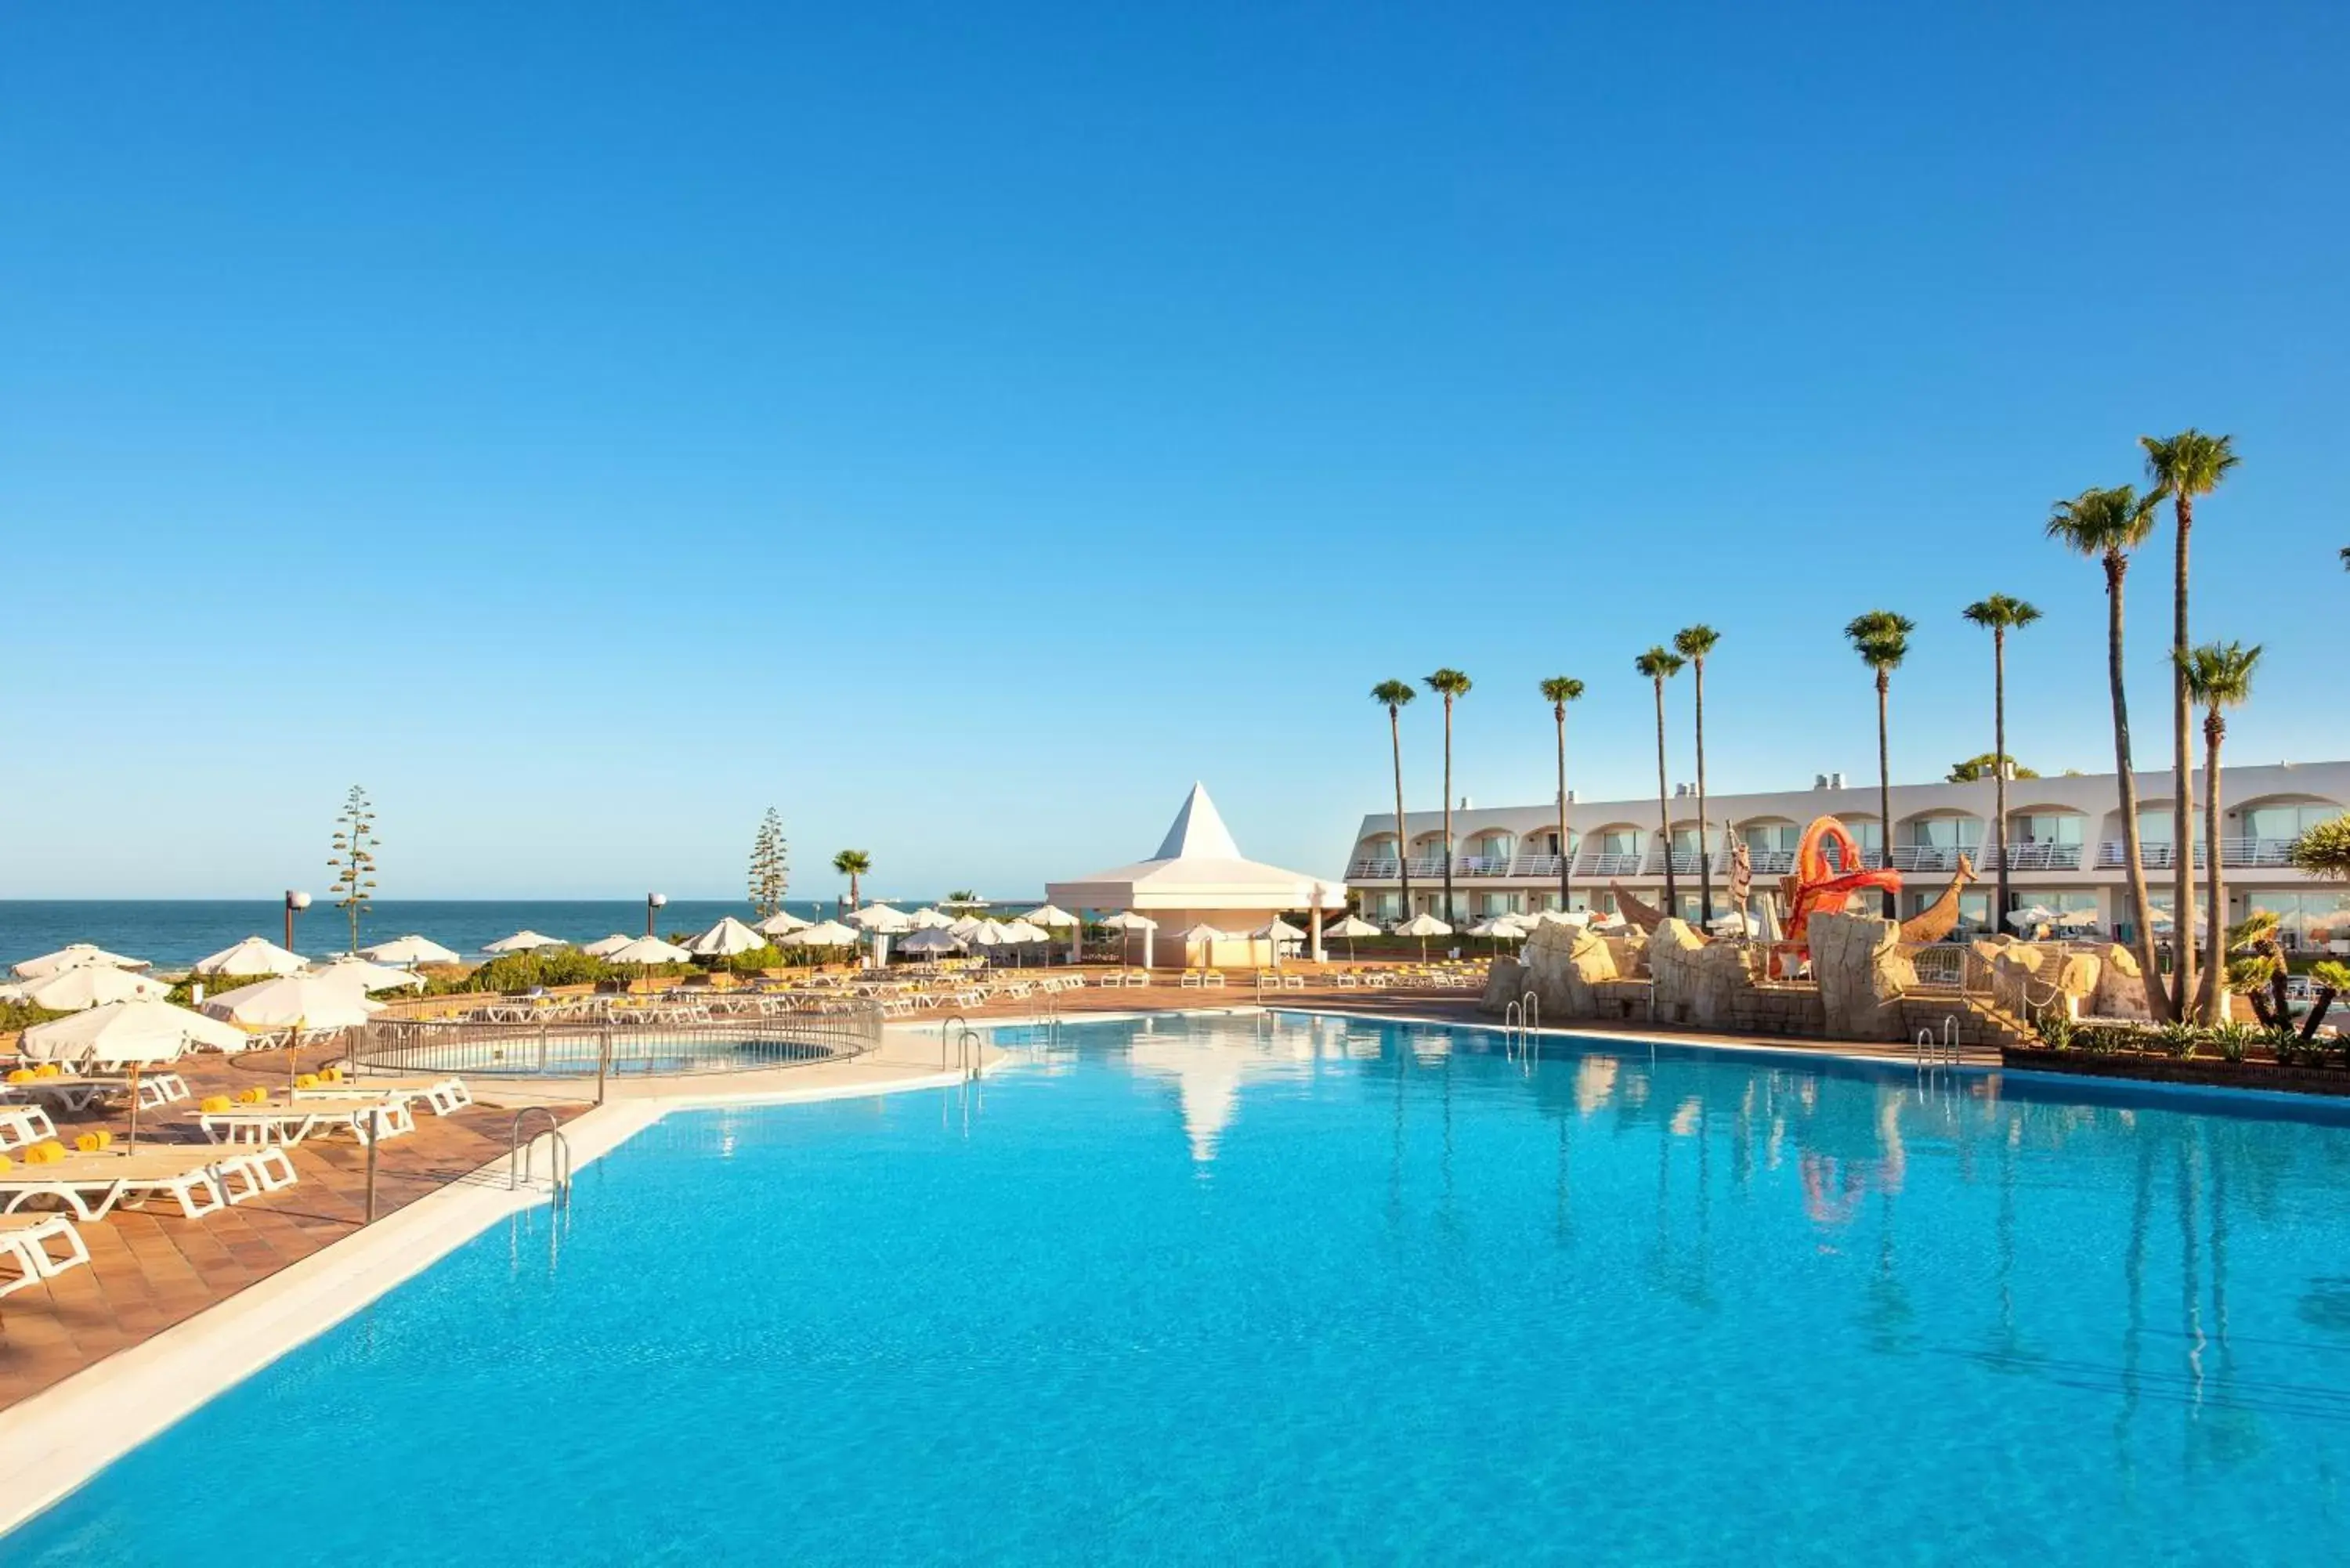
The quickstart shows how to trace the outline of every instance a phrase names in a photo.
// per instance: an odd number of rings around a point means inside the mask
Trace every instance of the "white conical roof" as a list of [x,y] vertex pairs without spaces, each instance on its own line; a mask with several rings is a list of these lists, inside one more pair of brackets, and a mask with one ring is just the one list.
[[1202,784],[1197,781],[1173,820],[1154,858],[1161,860],[1187,857],[1204,857],[1235,860],[1243,859],[1236,843]]

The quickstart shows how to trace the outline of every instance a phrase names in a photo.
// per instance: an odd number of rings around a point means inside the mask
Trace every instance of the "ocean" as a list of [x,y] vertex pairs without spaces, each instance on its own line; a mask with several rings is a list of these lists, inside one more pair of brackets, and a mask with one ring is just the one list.
[[[0,900],[0,968],[76,941],[92,941],[113,951],[150,961],[160,971],[178,970],[253,934],[282,941],[284,912],[281,901],[264,900]],[[469,957],[477,957],[482,945],[526,929],[577,943],[616,933],[642,934],[646,913],[643,900],[492,899],[488,900],[380,900],[361,919],[359,946],[416,932]],[[321,901],[296,918],[294,948],[308,957],[344,951],[351,943],[345,912]],[[746,921],[754,919],[748,900],[673,899],[658,913],[658,934],[703,930],[729,913]],[[837,900],[790,899],[785,907],[806,919],[837,915]]]

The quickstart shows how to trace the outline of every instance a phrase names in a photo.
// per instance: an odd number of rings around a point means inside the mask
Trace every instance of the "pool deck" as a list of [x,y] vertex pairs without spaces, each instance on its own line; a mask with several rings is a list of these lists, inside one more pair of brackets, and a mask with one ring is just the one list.
[[[952,1085],[961,1069],[941,1064],[941,1014],[919,1014],[891,1023],[881,1050],[853,1060],[742,1073],[612,1079],[598,1106],[593,1080],[469,1080],[478,1104],[444,1118],[419,1110],[415,1132],[379,1146],[376,1223],[366,1225],[366,1150],[348,1140],[307,1140],[289,1152],[300,1179],[293,1187],[192,1220],[164,1209],[120,1210],[82,1228],[91,1263],[0,1301],[0,1532],[38,1511],[130,1449],[503,1219],[515,1221],[547,1200],[543,1158],[535,1187],[513,1190],[506,1158],[515,1111],[542,1105],[563,1122],[576,1164],[586,1165],[671,1110],[719,1105],[778,1104]],[[1282,1008],[1490,1027],[1469,991],[1187,989],[1170,984],[1005,999],[967,1011],[973,1026],[1043,1018]],[[1679,1030],[1616,1029],[1578,1023],[1572,1032],[1803,1054],[1893,1055],[1891,1047],[1711,1035]],[[238,1058],[192,1057],[179,1068],[196,1096],[286,1082],[283,1053]],[[188,1104],[141,1113],[141,1143],[196,1140]],[[59,1121],[64,1137],[101,1126],[125,1137],[128,1119],[120,1111]]]

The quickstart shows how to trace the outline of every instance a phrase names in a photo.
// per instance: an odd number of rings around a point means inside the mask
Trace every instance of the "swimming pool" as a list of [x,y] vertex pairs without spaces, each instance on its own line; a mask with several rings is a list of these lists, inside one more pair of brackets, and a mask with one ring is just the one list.
[[2195,1111],[2205,1100],[1839,1065],[1595,1045],[1522,1067],[1488,1033],[1295,1016],[1077,1025],[975,1090],[673,1116],[584,1172],[567,1229],[540,1212],[484,1236],[135,1453],[0,1546],[7,1563],[245,1563],[260,1552],[374,1563],[829,1562],[2340,1562],[2349,1548],[2350,1128]]

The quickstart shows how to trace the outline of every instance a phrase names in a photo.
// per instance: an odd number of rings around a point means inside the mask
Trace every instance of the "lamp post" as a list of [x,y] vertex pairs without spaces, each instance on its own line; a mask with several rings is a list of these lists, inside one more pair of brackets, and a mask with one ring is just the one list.
[[284,894],[284,946],[290,951],[294,946],[294,927],[296,915],[308,908],[312,901],[311,896],[306,892],[289,889]]
[[648,893],[646,900],[646,918],[645,935],[649,938],[655,936],[656,913],[668,902],[667,896],[660,893]]

